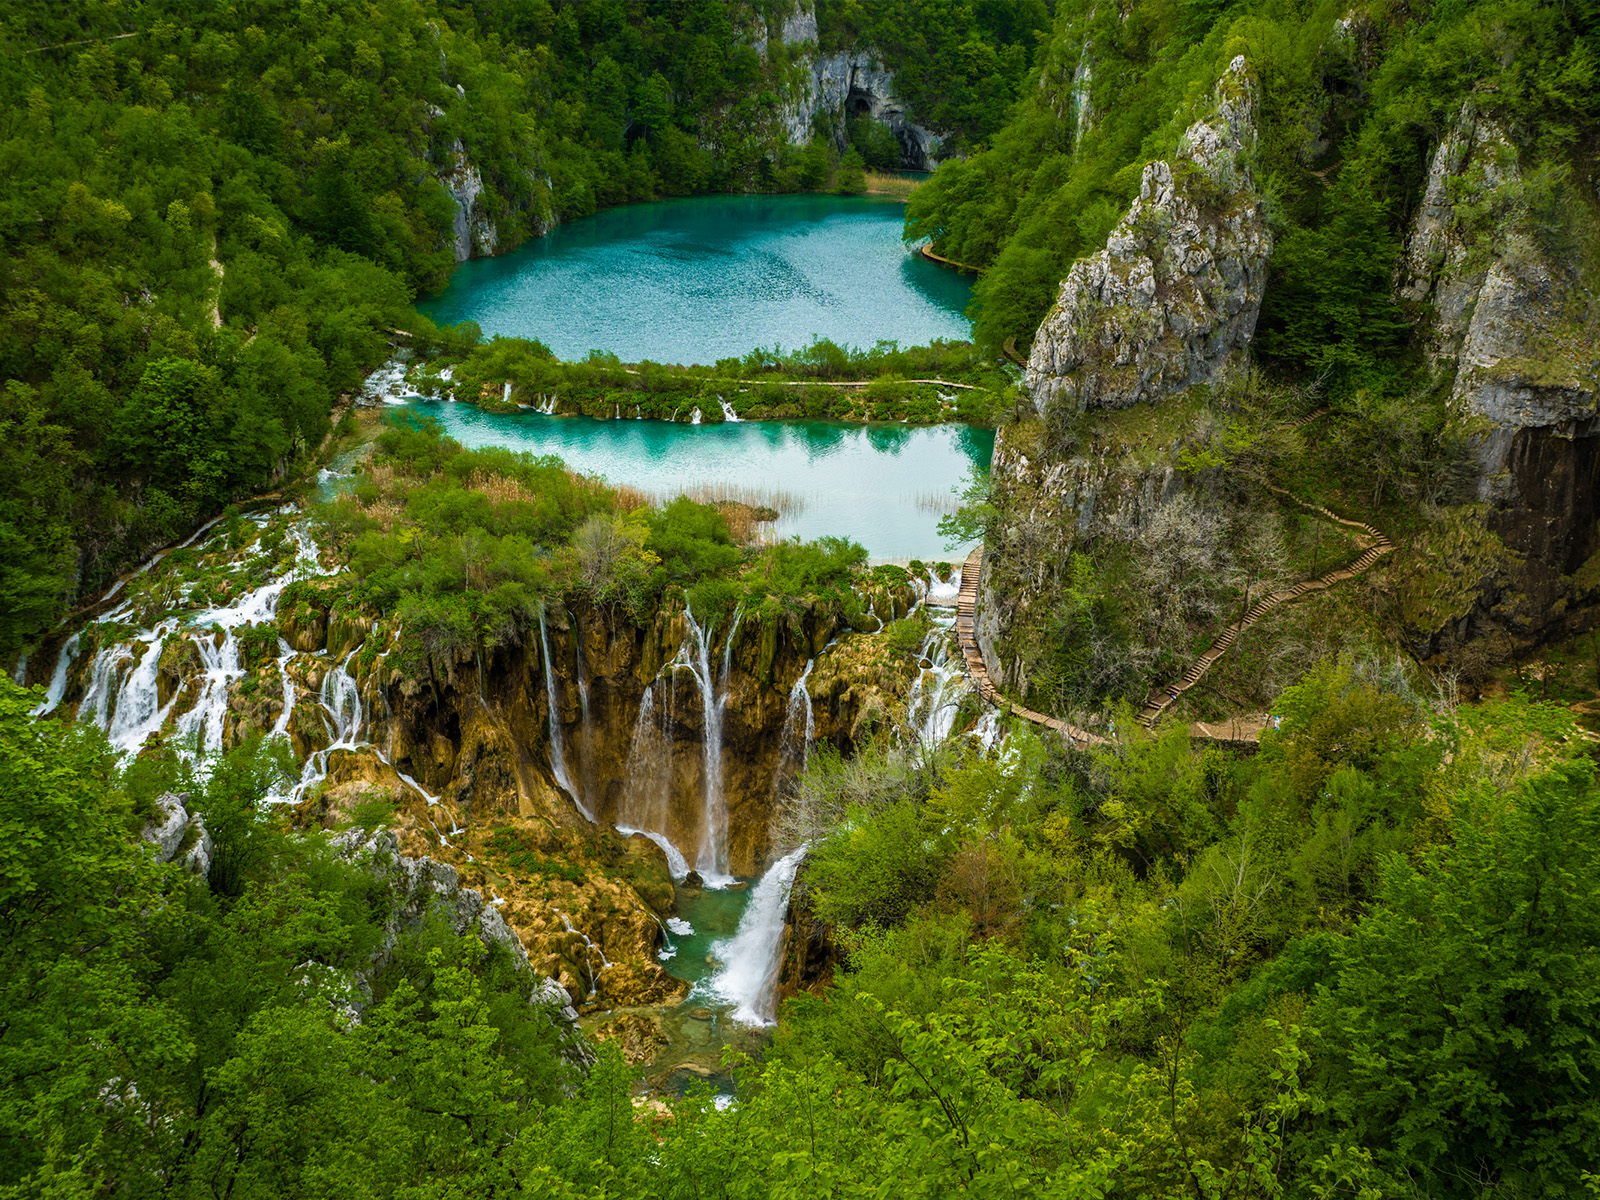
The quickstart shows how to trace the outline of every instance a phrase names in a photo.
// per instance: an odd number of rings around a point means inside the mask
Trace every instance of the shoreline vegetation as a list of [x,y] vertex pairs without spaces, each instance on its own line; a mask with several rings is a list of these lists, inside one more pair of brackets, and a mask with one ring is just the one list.
[[[404,348],[414,356],[404,370],[406,386],[423,399],[455,399],[494,413],[535,411],[550,415],[583,415],[601,419],[651,419],[712,424],[727,420],[827,419],[935,424],[950,421],[988,426],[995,422],[1015,388],[1015,371],[982,355],[971,343],[938,341],[909,349],[887,341],[865,350],[842,347],[821,338],[794,352],[758,349],[708,365],[624,364],[613,355],[593,351],[585,361],[562,362],[537,340],[503,337],[482,340],[478,326],[471,322],[413,335]],[[400,395],[370,386],[362,390],[369,404]]]

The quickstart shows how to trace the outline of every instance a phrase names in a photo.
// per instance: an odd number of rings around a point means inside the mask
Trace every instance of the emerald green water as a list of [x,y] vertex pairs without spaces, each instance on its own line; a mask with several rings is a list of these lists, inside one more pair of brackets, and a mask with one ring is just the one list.
[[962,484],[972,466],[987,470],[995,441],[993,430],[960,425],[917,427],[888,423],[864,425],[835,422],[727,422],[712,425],[545,416],[534,412],[495,416],[469,404],[411,401],[412,409],[439,420],[447,434],[468,447],[499,446],[561,457],[570,468],[667,498],[700,486],[725,485],[743,490],[756,503],[766,502],[792,510],[775,525],[776,537],[844,535],[862,544],[874,558],[919,558],[942,561],[952,558],[936,529],[941,511],[954,503],[951,489]]
[[507,255],[460,264],[443,294],[417,307],[441,325],[474,319],[485,333],[538,338],[564,360],[582,359],[592,348],[614,353],[626,362],[705,363],[763,348],[798,349],[817,337],[864,349],[883,339],[909,345],[971,337],[963,312],[970,299],[970,281],[916,256],[902,244],[903,205],[880,199],[796,195],[788,196],[709,196],[619,207],[563,225]]

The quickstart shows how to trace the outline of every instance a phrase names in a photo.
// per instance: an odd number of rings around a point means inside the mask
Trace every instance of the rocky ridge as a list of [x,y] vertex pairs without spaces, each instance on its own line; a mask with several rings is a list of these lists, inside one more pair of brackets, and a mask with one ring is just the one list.
[[1548,170],[1526,165],[1504,128],[1479,114],[1469,99],[1431,157],[1426,191],[1410,232],[1396,282],[1396,296],[1418,321],[1421,346],[1449,394],[1453,416],[1471,436],[1477,459],[1476,494],[1485,528],[1510,552],[1480,576],[1474,608],[1455,629],[1417,629],[1418,652],[1426,656],[1473,637],[1500,638],[1503,653],[1526,640],[1582,630],[1594,621],[1593,605],[1600,596],[1600,534],[1600,296],[1584,262],[1584,201],[1572,195],[1577,212],[1551,213],[1556,184]]
[[1155,160],[1144,167],[1139,196],[1111,233],[1104,249],[1074,264],[1035,336],[1024,379],[1041,416],[1058,409],[1120,408],[1151,401],[1212,379],[1236,351],[1250,344],[1260,307],[1272,245],[1263,202],[1241,157],[1256,143],[1254,83],[1244,58],[1237,57],[1217,83],[1214,111],[1188,127],[1171,162]]

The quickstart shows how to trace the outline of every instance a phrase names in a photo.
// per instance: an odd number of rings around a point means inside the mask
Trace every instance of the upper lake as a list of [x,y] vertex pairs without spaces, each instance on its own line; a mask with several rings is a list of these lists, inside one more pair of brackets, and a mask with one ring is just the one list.
[[903,204],[877,199],[808,195],[710,196],[617,207],[564,225],[504,256],[463,262],[442,294],[417,306],[440,325],[475,320],[485,334],[537,338],[564,360],[580,359],[596,348],[629,362],[710,363],[761,348],[799,349],[816,337],[863,349],[883,339],[914,346],[937,339],[966,340],[972,331],[963,313],[972,293],[968,278],[923,260],[902,244]]

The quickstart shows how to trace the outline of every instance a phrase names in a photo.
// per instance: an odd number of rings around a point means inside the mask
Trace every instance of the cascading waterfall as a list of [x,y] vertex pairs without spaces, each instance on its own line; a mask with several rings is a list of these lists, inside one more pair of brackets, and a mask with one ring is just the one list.
[[949,582],[940,580],[930,567],[928,574],[926,603],[931,606],[953,608],[958,604],[961,581],[961,572],[953,571]]
[[808,661],[801,675],[791,689],[788,698],[784,725],[780,737],[778,772],[780,779],[787,771],[797,775],[804,771],[815,736],[815,718],[807,684],[816,662],[814,658]]
[[737,423],[742,421],[729,401],[718,394],[717,398],[721,407],[725,421],[731,423]]
[[573,782],[568,772],[564,748],[555,678],[549,646],[545,615],[541,609],[539,621],[542,657],[546,687],[551,766],[555,780],[572,797],[580,812],[592,822],[595,818],[586,805],[585,800]]
[[[109,690],[115,668],[136,654],[130,647],[119,645],[97,656],[92,685],[101,685],[94,697],[94,717],[118,752],[125,755],[136,753],[150,735],[161,728],[177,700],[177,692],[162,706],[158,690],[159,662],[164,641],[177,627],[177,620],[169,619],[146,632],[138,639],[146,648],[123,678],[112,703]],[[103,674],[101,670],[101,656],[109,658],[110,666]]]
[[32,711],[32,715],[39,716],[53,711],[60,703],[64,696],[71,664],[77,657],[80,644],[80,633],[73,633],[62,645],[53,674],[44,699]]
[[930,748],[950,735],[962,697],[970,689],[960,662],[952,659],[949,652],[949,636],[955,617],[949,616],[937,620],[924,641],[919,655],[924,664],[907,697],[907,723],[923,747]]
[[601,947],[591,940],[589,936],[573,925],[566,913],[558,909],[553,909],[561,919],[567,932],[577,934],[586,945],[585,965],[590,974],[590,997],[595,994],[597,974],[588,960],[588,951],[599,955],[601,962],[601,972],[612,967]]
[[775,1024],[776,988],[784,927],[795,874],[808,848],[803,845],[771,865],[751,891],[749,902],[733,938],[717,946],[713,956],[726,965],[709,983],[709,990],[717,997],[734,1005],[733,1020],[752,1025],[765,1026]]
[[701,843],[696,858],[696,870],[708,881],[728,878],[727,813],[722,784],[722,748],[723,720],[734,641],[742,614],[742,606],[736,608],[724,650],[720,681],[713,673],[710,658],[711,628],[702,628],[688,607],[684,612],[691,637],[686,639],[673,665],[688,669],[699,684],[703,710],[704,813]]
[[287,668],[295,653],[294,649],[281,636],[278,641],[279,655],[277,661],[282,687],[282,708],[272,730],[272,736],[279,736],[285,734],[294,708],[296,694],[294,684]]

